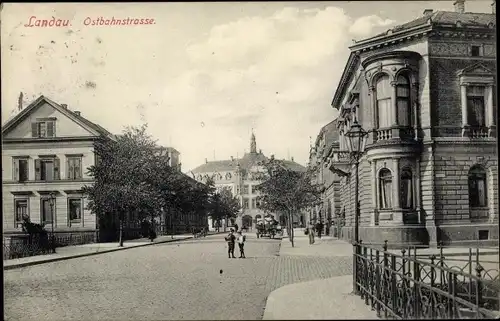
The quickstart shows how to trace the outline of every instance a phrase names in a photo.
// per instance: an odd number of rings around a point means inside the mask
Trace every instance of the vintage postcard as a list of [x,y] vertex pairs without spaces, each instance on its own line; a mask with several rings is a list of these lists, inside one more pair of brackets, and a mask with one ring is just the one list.
[[454,0],[444,1],[171,2],[27,3],[0,4],[2,155],[2,203],[4,283],[4,318],[8,320],[114,320],[429,319],[500,318],[497,114],[496,0]]

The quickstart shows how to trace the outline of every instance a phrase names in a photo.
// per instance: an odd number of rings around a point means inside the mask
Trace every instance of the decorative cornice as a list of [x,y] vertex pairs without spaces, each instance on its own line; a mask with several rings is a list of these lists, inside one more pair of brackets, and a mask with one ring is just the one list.
[[[390,59],[398,59],[405,60],[418,61],[421,57],[422,56],[418,53],[413,51],[405,51],[400,50],[400,51],[383,52],[381,53],[375,54],[365,59],[361,64],[364,69],[369,65],[374,63],[378,61]],[[407,64],[408,64],[408,61],[403,62]]]
[[359,55],[357,53],[351,52],[338,85],[337,90],[335,94],[331,104],[333,108],[340,109],[341,100],[344,95],[346,90],[347,90],[347,86],[349,82],[355,74],[355,66],[359,63],[360,59]]

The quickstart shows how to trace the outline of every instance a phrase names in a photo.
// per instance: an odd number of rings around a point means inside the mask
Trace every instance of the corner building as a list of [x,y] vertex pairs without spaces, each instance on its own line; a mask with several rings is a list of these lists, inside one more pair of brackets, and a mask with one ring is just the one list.
[[[492,14],[465,12],[465,1],[455,1],[455,12],[425,10],[422,16],[374,37],[360,41],[350,48],[351,53],[331,105],[340,111],[339,122],[339,150],[347,151],[345,134],[356,119],[367,132],[366,145],[359,169],[359,199],[360,203],[359,238],[365,243],[382,243],[387,239],[389,244],[434,246],[441,242],[445,245],[495,244],[498,239],[498,165],[496,127],[497,112],[495,75],[496,71],[496,17],[493,4]],[[342,236],[350,241],[354,235],[354,179],[344,175],[341,179],[341,201],[346,211]],[[346,155],[331,152],[329,168],[341,173],[354,173],[354,167],[350,166]]]

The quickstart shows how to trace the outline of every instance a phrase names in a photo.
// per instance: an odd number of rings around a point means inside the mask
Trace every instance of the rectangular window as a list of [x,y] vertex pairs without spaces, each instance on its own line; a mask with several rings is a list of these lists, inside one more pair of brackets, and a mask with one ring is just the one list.
[[245,195],[249,194],[249,185],[244,185],[243,188],[243,193],[241,193]]
[[257,204],[256,199],[252,199],[252,208],[255,209],[257,208]]
[[60,179],[59,170],[59,163],[60,163],[58,158],[42,158],[38,159],[35,159],[35,180],[49,181],[58,180]]
[[471,56],[476,57],[481,55],[480,50],[480,46],[473,46],[475,45],[471,46]]
[[28,199],[15,199],[14,204],[15,202],[15,225],[16,227],[20,226],[23,221],[23,218],[29,216],[28,207]]
[[37,138],[42,138],[55,137],[55,121],[53,120],[49,120],[47,121],[39,121],[32,123],[32,137]]
[[13,171],[14,177],[12,178],[16,181],[20,182],[24,182],[28,180],[29,176],[28,158],[26,157],[27,158],[22,157],[24,158],[14,158],[13,161]]
[[249,199],[245,198],[243,200],[243,208],[245,209],[249,209]]
[[69,221],[72,222],[80,222],[82,218],[82,205],[83,203],[81,198],[72,198],[68,199],[68,211]]
[[74,180],[83,178],[82,177],[82,157],[78,156],[70,156],[68,157],[67,158],[67,179],[69,179]]
[[391,104],[391,100],[392,99],[389,98],[385,99],[381,99],[377,101],[378,115],[378,127],[381,128],[389,128],[391,125],[391,120],[392,116],[391,109],[392,108]]
[[56,212],[55,211],[55,203],[52,209],[50,205],[50,201],[48,198],[44,198],[42,199],[41,200],[41,219],[42,223],[51,223],[53,219],[53,215],[52,211]]
[[481,86],[471,86],[467,88],[467,104],[468,122],[470,126],[477,127],[481,127],[485,126],[485,88]]

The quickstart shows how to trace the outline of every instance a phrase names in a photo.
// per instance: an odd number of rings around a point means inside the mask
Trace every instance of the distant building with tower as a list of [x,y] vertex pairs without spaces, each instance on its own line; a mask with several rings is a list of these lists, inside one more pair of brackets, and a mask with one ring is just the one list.
[[[259,163],[270,159],[263,154],[261,150],[257,151],[256,135],[252,132],[250,143],[250,152],[244,154],[243,158],[234,158],[223,160],[209,161],[205,158],[205,163],[187,173],[196,180],[205,183],[209,177],[214,180],[216,189],[220,190],[224,188],[229,189],[239,200],[242,207],[241,213],[237,217],[230,222],[223,222],[232,227],[235,223],[240,227],[246,227],[250,230],[255,228],[256,220],[263,218],[265,214],[258,206],[257,202],[258,192],[256,192],[255,187],[262,182],[260,178],[264,168]],[[290,160],[282,160],[287,168],[297,171],[306,171],[305,167],[295,162],[292,157]],[[284,215],[273,214],[274,218],[282,224],[284,224]],[[294,222],[299,223],[305,219],[297,214],[294,218]],[[215,229],[214,222],[209,221],[209,225],[210,229]],[[275,156],[271,155],[271,158]]]

